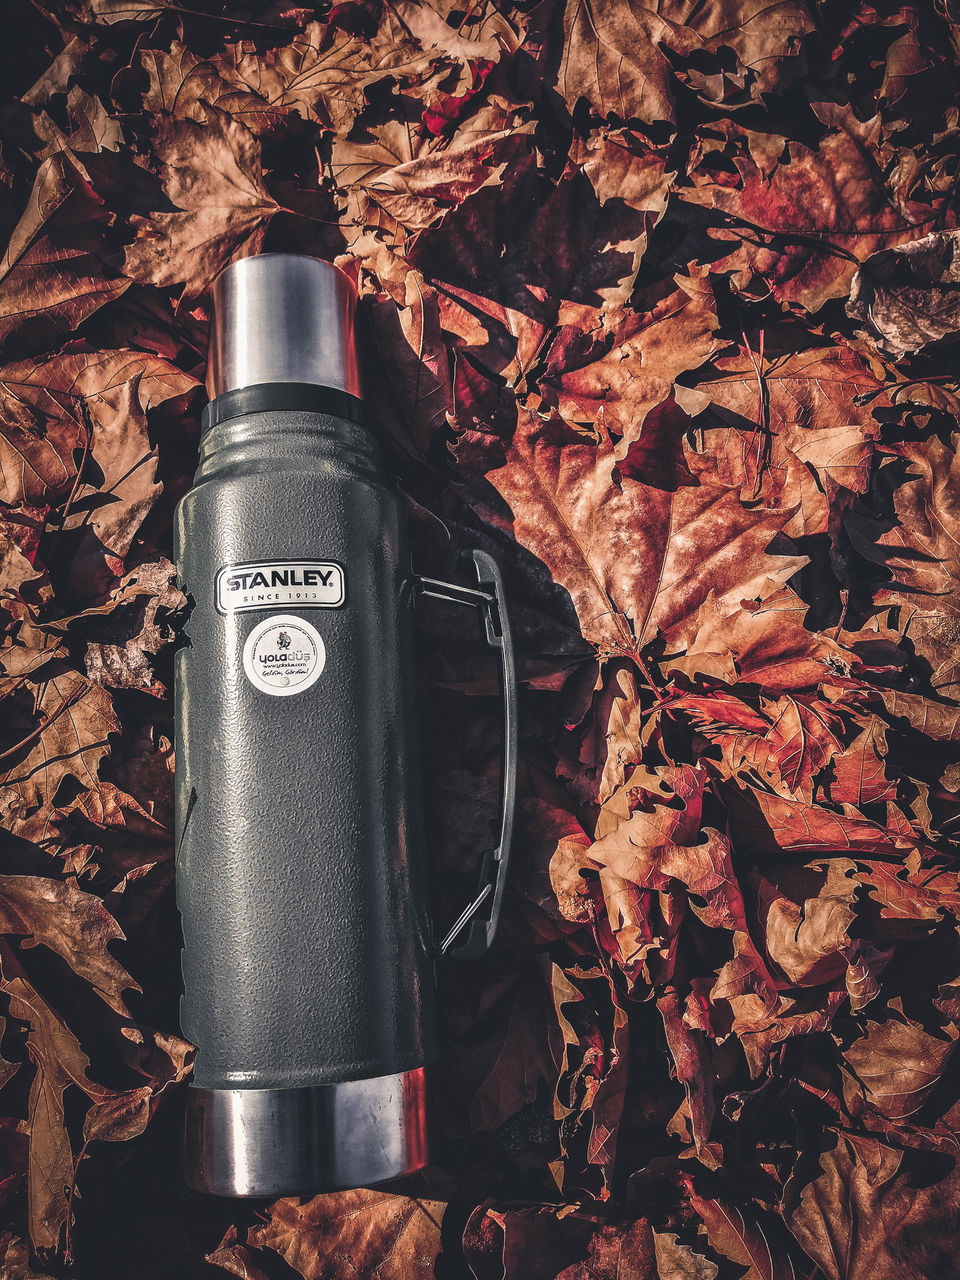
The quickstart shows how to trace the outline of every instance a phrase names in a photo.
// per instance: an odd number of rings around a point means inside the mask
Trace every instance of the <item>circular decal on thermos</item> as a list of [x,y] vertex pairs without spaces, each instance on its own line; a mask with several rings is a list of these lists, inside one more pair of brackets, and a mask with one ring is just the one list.
[[292,615],[274,615],[261,622],[251,631],[243,649],[243,665],[248,678],[261,691],[276,696],[288,696],[302,692],[312,686],[322,673],[326,657],[325,646],[319,633],[309,622]]

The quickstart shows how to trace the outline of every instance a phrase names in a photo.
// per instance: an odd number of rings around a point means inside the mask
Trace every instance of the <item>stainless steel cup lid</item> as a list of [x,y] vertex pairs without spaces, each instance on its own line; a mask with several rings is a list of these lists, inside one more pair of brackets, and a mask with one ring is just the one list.
[[236,260],[221,272],[212,286],[212,313],[209,338],[207,389],[211,398],[236,389],[267,383],[306,383],[337,389],[359,397],[360,391],[354,332],[355,288],[347,275],[331,263],[306,255],[272,253]]

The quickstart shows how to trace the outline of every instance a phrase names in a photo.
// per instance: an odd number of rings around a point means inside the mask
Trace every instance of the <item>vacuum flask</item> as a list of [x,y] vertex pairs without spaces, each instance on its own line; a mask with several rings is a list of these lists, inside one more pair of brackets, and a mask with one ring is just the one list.
[[[436,1051],[433,967],[441,955],[477,956],[489,946],[496,928],[508,856],[516,773],[516,688],[501,576],[489,554],[466,552],[469,583],[441,582],[412,574],[402,505],[386,475],[377,441],[364,422],[353,327],[355,292],[349,277],[329,263],[303,255],[266,254],[233,262],[213,285],[207,404],[195,482],[176,509],[175,558],[189,613],[175,661],[177,894],[183,929],[181,1029],[198,1050],[187,1105],[184,1160],[186,1181],[197,1190],[232,1196],[272,1196],[368,1185],[406,1174],[428,1162],[424,1068]],[[478,608],[486,640],[499,655],[505,708],[499,842],[482,857],[477,891],[445,938],[436,941],[429,916],[415,693],[413,608],[420,593]]]

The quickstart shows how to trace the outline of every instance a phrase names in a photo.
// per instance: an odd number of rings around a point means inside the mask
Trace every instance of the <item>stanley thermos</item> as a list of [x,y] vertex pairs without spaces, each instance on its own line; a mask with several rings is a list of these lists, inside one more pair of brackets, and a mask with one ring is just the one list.
[[[428,1162],[424,1070],[436,1050],[433,969],[440,955],[480,956],[492,941],[502,896],[513,804],[516,757],[516,697],[509,630],[498,567],[483,551],[465,552],[462,584],[416,577],[411,570],[402,503],[386,479],[376,439],[364,422],[353,334],[354,287],[332,264],[302,255],[267,254],[233,262],[214,284],[206,412],[195,483],[177,507],[174,556],[190,609],[175,667],[177,894],[183,929],[182,1031],[198,1049],[187,1105],[185,1163],[187,1181],[198,1190],[234,1196],[268,1196],[367,1185],[403,1175]],[[480,885],[458,920],[438,939],[430,921],[417,743],[412,612],[422,593],[478,609],[486,640],[499,653],[505,707],[499,844],[479,853]]]

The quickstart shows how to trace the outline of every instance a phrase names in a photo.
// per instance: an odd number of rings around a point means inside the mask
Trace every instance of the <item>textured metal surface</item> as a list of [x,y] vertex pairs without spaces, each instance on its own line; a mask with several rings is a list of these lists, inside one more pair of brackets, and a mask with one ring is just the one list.
[[428,1163],[424,1074],[422,1068],[410,1072],[311,1089],[277,1090],[189,1090],[184,1145],[185,1178],[195,1190],[229,1196],[274,1196],[373,1184],[413,1172]]
[[356,396],[361,396],[353,330],[355,291],[350,279],[334,265],[306,255],[266,254],[234,261],[218,276],[212,288],[213,311],[210,329],[207,386],[210,396],[261,383],[302,383],[332,387]]
[[[198,1046],[194,1083],[203,1089],[294,1089],[393,1074],[421,1066],[434,1052],[433,986],[414,729],[410,571],[398,497],[385,485],[373,437],[355,424],[314,412],[257,413],[218,424],[205,435],[195,485],[177,507],[174,549],[183,586],[193,605],[174,670],[177,712],[177,889],[184,933],[182,1023],[184,1034]],[[345,569],[346,604],[329,610],[282,608],[318,628],[327,654],[322,676],[302,693],[277,698],[253,686],[241,661],[248,635],[271,610],[220,614],[215,607],[214,579],[224,565],[287,560],[335,561]]]

